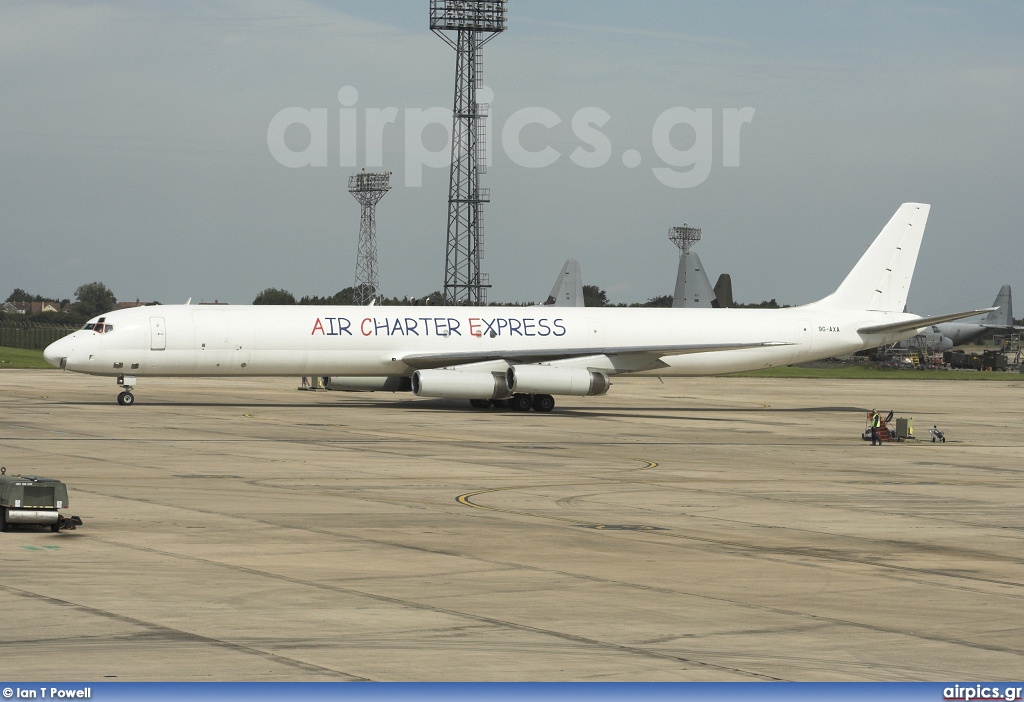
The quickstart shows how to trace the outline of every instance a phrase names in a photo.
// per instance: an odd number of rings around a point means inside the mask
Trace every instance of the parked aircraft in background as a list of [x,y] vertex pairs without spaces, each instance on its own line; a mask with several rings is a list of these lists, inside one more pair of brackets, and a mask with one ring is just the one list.
[[1003,285],[993,303],[994,310],[990,312],[978,323],[963,322],[959,321],[941,323],[934,325],[943,336],[951,341],[953,346],[966,344],[994,330],[1011,330],[1015,327],[1012,312],[1012,298],[1010,285]]
[[904,340],[894,346],[899,349],[914,350],[930,353],[940,353],[957,346],[967,344],[993,331],[1011,331],[1015,330],[1012,312],[1012,298],[1010,285],[1003,285],[993,303],[993,309],[979,322],[974,323],[961,321],[937,323],[930,325],[919,334]]
[[672,308],[721,308],[733,306],[731,279],[728,273],[720,275],[713,289],[698,255],[693,251],[686,251],[680,257],[673,297]]
[[411,390],[416,396],[469,399],[476,408],[506,401],[514,411],[551,411],[555,395],[588,396],[606,393],[613,377],[622,374],[673,376],[721,374],[810,361],[891,343],[918,333],[923,327],[988,311],[976,310],[927,319],[903,312],[930,206],[908,202],[901,206],[834,293],[809,305],[779,309],[709,309],[534,307],[521,308],[475,307],[233,306],[168,305],[117,310],[100,316],[44,349],[46,361],[65,370],[117,377],[120,404],[134,404],[133,387],[143,377],[274,376],[327,376],[329,385],[361,390]]

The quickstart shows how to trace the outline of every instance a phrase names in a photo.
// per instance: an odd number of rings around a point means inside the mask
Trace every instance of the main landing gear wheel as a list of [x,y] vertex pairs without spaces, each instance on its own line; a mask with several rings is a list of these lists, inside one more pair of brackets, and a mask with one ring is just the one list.
[[513,411],[522,412],[528,412],[532,407],[533,403],[530,395],[526,394],[515,394],[510,400],[510,406]]
[[501,400],[491,400],[473,399],[469,400],[471,407],[478,409],[497,408],[508,408],[517,412],[527,412],[531,410],[544,413],[551,412],[555,405],[555,399],[549,394],[533,394],[519,393],[510,398]]
[[118,403],[123,406],[131,406],[134,402],[134,397],[131,392],[125,391],[119,394],[117,398]]
[[555,405],[555,400],[551,395],[543,394],[533,395],[532,402],[532,407],[535,412],[548,412],[552,411]]

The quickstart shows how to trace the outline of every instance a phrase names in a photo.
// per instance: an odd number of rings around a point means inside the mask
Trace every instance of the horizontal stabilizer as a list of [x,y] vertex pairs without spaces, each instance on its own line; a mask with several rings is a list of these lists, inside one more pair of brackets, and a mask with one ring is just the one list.
[[880,334],[901,332],[922,329],[935,324],[953,321],[990,312],[997,308],[986,308],[982,309],[929,317],[923,317],[913,320],[863,327],[856,330],[861,334]]

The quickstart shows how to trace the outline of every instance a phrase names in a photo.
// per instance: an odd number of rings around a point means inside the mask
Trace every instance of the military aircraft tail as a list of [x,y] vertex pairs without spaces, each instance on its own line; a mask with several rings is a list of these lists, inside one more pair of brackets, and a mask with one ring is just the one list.
[[559,307],[584,307],[584,297],[582,285],[581,267],[577,260],[571,258],[566,260],[561,271],[558,276],[550,294],[542,305],[547,305]]
[[680,256],[676,283],[673,296],[673,307],[700,308],[712,308],[715,297],[713,290],[702,264],[696,252],[692,251],[687,251]]
[[994,301],[992,306],[998,308],[991,312],[982,320],[981,324],[986,326],[1009,327],[1013,327],[1014,323],[1012,312],[1012,306],[1011,289],[1010,285],[1003,285]]
[[731,279],[731,275],[727,273],[723,273],[719,277],[714,287],[714,294],[715,298],[712,304],[713,307],[720,308],[728,308],[734,306]]

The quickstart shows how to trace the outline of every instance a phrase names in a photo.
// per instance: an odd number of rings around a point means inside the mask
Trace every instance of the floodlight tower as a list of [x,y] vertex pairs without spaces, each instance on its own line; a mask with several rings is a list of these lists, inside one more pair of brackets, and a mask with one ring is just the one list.
[[486,106],[477,102],[477,92],[482,80],[482,46],[505,29],[506,0],[430,0],[430,29],[456,50],[456,77],[453,112],[452,144],[444,294],[450,304],[485,304],[488,281],[480,269],[483,256],[483,233],[482,204],[489,201],[489,190],[480,187],[480,175],[485,171],[485,127]]
[[391,187],[389,183],[391,172],[368,172],[364,170],[349,177],[348,190],[361,205],[360,231],[358,244],[355,281],[355,303],[361,305],[370,304],[379,294],[379,283],[377,257],[375,214],[375,206]]
[[685,224],[680,227],[672,227],[669,231],[669,239],[680,249],[680,257],[685,256],[693,245],[701,239],[701,229],[697,227],[690,227]]

